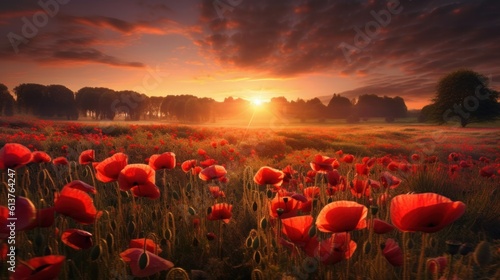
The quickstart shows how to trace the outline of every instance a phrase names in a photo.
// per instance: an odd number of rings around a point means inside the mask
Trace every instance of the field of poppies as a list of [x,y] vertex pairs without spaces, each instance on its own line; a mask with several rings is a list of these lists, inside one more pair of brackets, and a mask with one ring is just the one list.
[[500,130],[496,128],[458,128],[441,126],[362,124],[300,127],[289,123],[258,127],[230,127],[125,123],[58,122],[3,117],[0,121],[0,164],[2,188],[0,192],[0,279],[173,279],[500,279]]

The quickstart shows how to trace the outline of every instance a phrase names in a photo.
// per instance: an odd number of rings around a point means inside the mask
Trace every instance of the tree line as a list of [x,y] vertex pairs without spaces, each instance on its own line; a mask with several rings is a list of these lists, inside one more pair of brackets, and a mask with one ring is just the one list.
[[[102,87],[85,87],[75,92],[62,85],[44,85],[32,83],[26,83],[16,86],[13,90],[13,97],[5,85],[0,84],[0,115],[12,115],[16,113],[36,116],[42,118],[55,118],[75,120],[81,117],[99,120],[113,120],[119,116],[127,120],[156,119],[162,119],[189,122],[214,122],[220,119],[247,118],[254,113],[250,101],[240,98],[227,97],[223,102],[218,102],[211,98],[186,95],[148,96],[131,90],[117,91]],[[285,97],[279,97],[273,98],[263,107],[283,117],[297,118],[303,121],[311,120],[315,121],[329,119],[345,119],[352,122],[370,118],[384,118],[389,122],[405,117],[407,113],[407,107],[402,97],[383,97],[367,94],[351,100],[338,94],[334,94],[326,106],[318,97],[308,100],[300,99],[288,101]]]

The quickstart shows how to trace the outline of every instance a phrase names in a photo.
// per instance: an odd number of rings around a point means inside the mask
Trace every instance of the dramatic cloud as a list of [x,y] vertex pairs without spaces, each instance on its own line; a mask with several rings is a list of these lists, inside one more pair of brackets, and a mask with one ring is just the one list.
[[[430,94],[433,90],[433,84],[439,76],[460,68],[485,69],[496,75],[500,70],[499,61],[500,53],[496,50],[500,44],[500,22],[498,18],[500,6],[492,1],[357,1],[348,0],[338,1],[244,1],[237,7],[218,14],[211,0],[205,0],[199,20],[206,25],[204,37],[197,42],[205,53],[223,64],[250,71],[268,71],[270,75],[293,76],[321,72],[328,72],[345,76],[366,77],[366,85],[344,93],[350,95],[363,93],[386,94]],[[383,81],[374,84],[373,76],[381,77]],[[403,75],[410,78],[403,81],[394,81]]]
[[[362,94],[373,94],[404,97],[410,108],[421,107],[432,98],[438,78],[459,68],[468,68],[490,77],[492,86],[497,89],[500,78],[500,52],[496,51],[500,43],[500,2],[491,0],[476,1],[470,0],[334,0],[295,0],[279,1],[257,0],[195,0],[175,1],[153,0],[67,1],[49,12],[36,1],[6,1],[0,8],[0,55],[5,67],[0,72],[10,87],[22,81],[21,75],[11,75],[7,69],[20,68],[20,63],[33,65],[29,73],[42,77],[45,72],[43,67],[73,67],[77,76],[80,66],[111,66],[108,78],[89,70],[82,78],[102,83],[123,84],[121,80],[111,80],[110,75],[121,79],[123,71],[134,74],[140,80],[146,68],[161,64],[172,70],[175,80],[155,89],[155,94],[182,92],[185,88],[202,96],[260,92],[265,93],[269,88],[269,97],[283,95],[290,99],[324,97],[339,93],[353,99]],[[34,20],[38,20],[31,35],[26,34]],[[44,4],[59,2],[44,0]]]

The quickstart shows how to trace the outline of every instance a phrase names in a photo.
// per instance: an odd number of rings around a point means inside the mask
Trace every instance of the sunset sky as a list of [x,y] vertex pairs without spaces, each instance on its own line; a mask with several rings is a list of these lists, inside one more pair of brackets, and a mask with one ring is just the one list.
[[410,109],[418,109],[430,102],[438,79],[451,71],[461,68],[468,68],[488,76],[494,89],[500,90],[500,2],[495,0],[483,1],[427,1],[409,0],[393,1],[329,0],[317,1],[295,0],[185,0],[181,1],[157,0],[42,0],[38,1],[1,1],[0,8],[0,81],[12,89],[21,83],[62,84],[74,91],[86,86],[111,88],[117,90],[132,89],[151,96],[186,94],[210,97],[220,101],[229,96],[251,99],[257,97],[265,100],[277,96],[284,96],[289,100],[323,97],[327,101],[335,92],[350,98],[363,94],[373,94],[403,97]]

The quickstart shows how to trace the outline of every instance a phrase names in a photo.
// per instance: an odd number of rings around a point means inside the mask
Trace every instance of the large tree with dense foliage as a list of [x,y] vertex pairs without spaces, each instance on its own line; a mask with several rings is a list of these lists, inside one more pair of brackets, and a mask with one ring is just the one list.
[[14,111],[14,107],[15,101],[12,95],[8,92],[8,87],[3,84],[0,83],[0,116],[12,116]]
[[471,123],[476,122],[492,121],[500,117],[500,106],[497,100],[499,96],[498,92],[489,88],[489,79],[483,75],[468,69],[462,69],[450,73],[439,80],[436,89],[436,94],[433,100],[433,109],[430,115],[430,119],[439,123],[457,122],[463,127]]
[[349,99],[338,94],[334,94],[330,100],[327,106],[328,112],[328,117],[339,119],[344,119],[348,117],[352,114],[353,105]]

